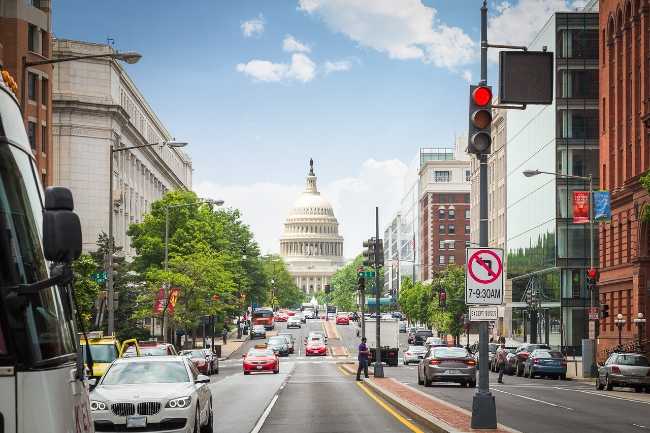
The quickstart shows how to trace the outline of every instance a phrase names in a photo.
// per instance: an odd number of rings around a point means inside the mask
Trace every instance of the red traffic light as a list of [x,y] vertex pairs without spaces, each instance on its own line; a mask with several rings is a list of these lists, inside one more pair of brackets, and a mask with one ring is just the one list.
[[476,87],[472,93],[472,97],[474,102],[477,106],[482,106],[480,107],[487,106],[491,102],[492,98],[492,93],[490,88],[486,86],[480,86]]
[[597,276],[597,271],[596,269],[592,267],[587,270],[587,277],[593,280],[595,280]]

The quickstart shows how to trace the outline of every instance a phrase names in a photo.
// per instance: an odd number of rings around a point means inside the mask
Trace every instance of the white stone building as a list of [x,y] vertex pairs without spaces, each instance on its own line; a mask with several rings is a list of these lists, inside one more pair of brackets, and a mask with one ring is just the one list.
[[316,182],[317,178],[313,169],[313,161],[310,161],[310,171],[307,177],[306,189],[299,197],[290,211],[284,226],[284,233],[280,241],[280,253],[287,266],[289,272],[295,280],[296,285],[306,293],[311,294],[321,291],[326,285],[330,284],[331,276],[344,264],[343,251],[343,237],[338,233],[339,225],[331,205],[318,191]]
[[[109,207],[109,165],[112,145],[119,148],[169,141],[173,138],[120,64],[115,60],[100,58],[66,62],[55,64],[53,84],[53,184],[69,187],[74,194],[76,210],[80,217],[82,225],[84,251],[93,250],[99,233],[108,231]],[[190,158],[179,149],[159,146],[113,153],[114,163],[113,182],[114,192],[112,200],[115,241],[128,257],[134,254],[126,232],[130,224],[140,222],[144,214],[149,211],[151,203],[159,198],[168,190],[192,188],[192,167]],[[58,39],[53,42],[53,58],[106,53],[114,52],[108,45]]]

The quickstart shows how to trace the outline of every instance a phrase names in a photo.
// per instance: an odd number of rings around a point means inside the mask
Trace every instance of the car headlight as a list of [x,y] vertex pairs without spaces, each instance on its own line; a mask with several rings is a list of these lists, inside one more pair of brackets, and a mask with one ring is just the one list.
[[179,408],[181,409],[189,407],[191,403],[191,397],[180,397],[182,398],[177,398],[169,400],[165,407],[168,408]]
[[90,404],[91,411],[104,411],[108,410],[108,406],[105,402],[99,401],[91,401]]

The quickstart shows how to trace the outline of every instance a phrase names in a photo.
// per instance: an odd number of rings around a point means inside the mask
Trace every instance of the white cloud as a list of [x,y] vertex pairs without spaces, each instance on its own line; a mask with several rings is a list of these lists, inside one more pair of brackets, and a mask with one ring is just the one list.
[[300,52],[307,53],[311,52],[310,47],[302,43],[296,39],[291,35],[286,35],[283,41],[283,50],[289,52]]
[[[340,231],[345,239],[344,252],[346,257],[351,258],[360,252],[362,241],[374,234],[374,206],[380,206],[380,229],[382,230],[397,207],[403,192],[402,182],[407,170],[406,164],[396,160],[379,161],[371,159],[363,162],[358,175],[337,179],[327,184],[319,183],[319,190],[332,204],[340,225]],[[299,195],[304,189],[304,174],[297,170],[295,184],[256,183],[249,185],[223,185],[205,181],[195,184],[195,191],[202,197],[226,200],[226,206],[240,208],[244,222],[250,226],[263,253],[272,252],[278,253],[279,241],[288,212]],[[318,164],[315,171],[319,174]]]
[[242,32],[245,37],[251,37],[260,35],[264,32],[265,28],[265,22],[264,18],[261,13],[258,17],[253,19],[242,22],[240,27]]
[[[488,17],[488,35],[489,41],[496,44],[515,45],[528,45],[554,12],[573,10],[584,7],[585,3],[583,0],[521,0],[515,5],[508,1],[501,1],[496,4],[496,14]],[[488,57],[493,61],[497,61],[499,50],[491,49]]]
[[478,53],[475,42],[460,28],[446,25],[436,18],[437,10],[424,4],[419,0],[299,0],[298,9],[310,14],[319,16],[333,31],[341,33],[363,46],[387,53],[393,59],[419,59],[427,63],[453,70],[474,60]]
[[464,70],[462,74],[464,80],[469,83],[472,83],[472,73],[468,70]]
[[255,80],[265,82],[294,81],[309,82],[315,77],[316,67],[315,63],[306,55],[299,53],[292,54],[292,59],[290,64],[282,63],[274,63],[269,61],[253,59],[247,63],[241,63],[236,66],[237,71],[241,72],[249,76]]
[[343,60],[339,61],[326,61],[323,66],[326,75],[333,72],[339,72],[346,71],[350,70],[352,66],[352,62],[348,60]]

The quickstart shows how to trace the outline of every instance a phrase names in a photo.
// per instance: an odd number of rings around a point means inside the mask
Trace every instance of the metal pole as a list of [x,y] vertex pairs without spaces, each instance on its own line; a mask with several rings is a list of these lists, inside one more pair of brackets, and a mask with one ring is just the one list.
[[114,310],[114,294],[113,267],[114,240],[113,225],[113,214],[114,210],[113,195],[113,185],[114,165],[113,161],[114,149],[114,145],[110,143],[109,160],[109,208],[108,231],[108,247],[106,263],[107,265],[107,298],[108,320],[108,335],[113,335],[115,330],[114,327],[115,323]]
[[623,327],[622,323],[617,323],[618,331],[618,345],[621,346],[622,344],[622,327]]
[[379,215],[379,209],[377,206],[375,214],[376,218],[376,227],[375,248],[374,252],[375,256],[374,260],[375,266],[375,279],[376,301],[376,310],[377,314],[376,321],[376,357],[374,371],[374,378],[383,378],[384,374],[381,356],[380,325],[381,316],[380,307],[381,292],[379,284],[379,268],[378,264],[379,260],[379,223],[378,219]]
[[361,339],[365,338],[365,291],[361,291],[360,293],[361,309]]
[[[488,322],[482,321],[479,324],[479,359],[483,362],[479,362],[479,386],[477,391],[473,396],[471,428],[476,429],[497,429],[496,407],[494,397],[489,390],[489,373],[487,360],[489,356],[488,349]],[[479,155],[480,167],[480,244],[483,248],[488,246],[488,210],[487,155]],[[484,0],[481,9],[481,84],[487,84],[487,51],[488,47],[487,36],[487,1]]]
[[[166,273],[168,269],[168,252],[169,230],[169,207],[165,207],[165,231],[164,254],[164,269]],[[168,298],[167,292],[168,292],[169,283],[167,280],[164,284],[164,296],[165,304],[163,307],[163,318],[162,323],[163,327],[162,332],[163,342],[167,342],[167,325],[166,314]]]

